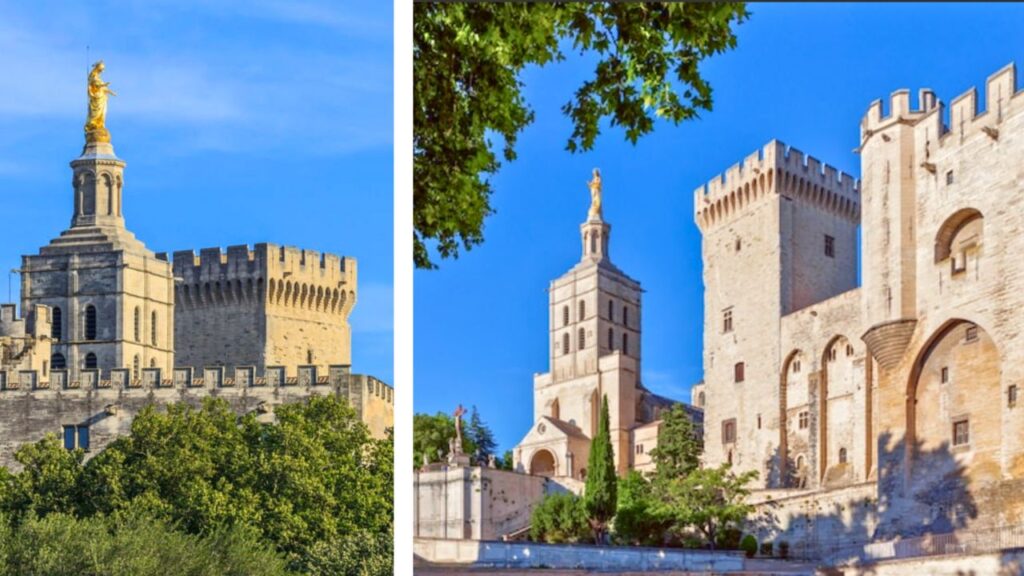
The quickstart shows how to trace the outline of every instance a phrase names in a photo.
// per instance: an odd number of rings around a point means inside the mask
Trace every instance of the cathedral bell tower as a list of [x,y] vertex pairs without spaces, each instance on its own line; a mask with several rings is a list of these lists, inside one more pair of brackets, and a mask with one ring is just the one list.
[[73,198],[71,225],[35,255],[22,256],[22,306],[26,311],[42,304],[50,307],[52,350],[49,366],[52,371],[66,371],[66,382],[88,387],[115,380],[141,381],[144,368],[161,370],[148,372],[150,378],[169,377],[173,364],[173,278],[170,263],[145,247],[126,227],[122,212],[123,171],[126,163],[116,156],[105,123],[108,95],[116,95],[100,77],[105,68],[101,60],[91,69],[88,82],[88,114],[84,129],[86,143],[80,156],[71,162]]

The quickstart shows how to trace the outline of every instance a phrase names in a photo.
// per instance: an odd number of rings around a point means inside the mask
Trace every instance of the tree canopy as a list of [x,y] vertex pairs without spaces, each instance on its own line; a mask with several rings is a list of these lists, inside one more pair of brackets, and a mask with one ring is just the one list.
[[656,466],[655,475],[660,478],[674,478],[684,476],[688,474],[699,467],[703,444],[702,440],[695,430],[689,414],[682,404],[676,404],[662,414],[662,423],[658,433],[658,440],[656,448],[651,451],[651,457]]
[[[287,561],[289,569],[311,574],[390,574],[393,497],[393,444],[391,438],[375,440],[346,401],[332,397],[314,397],[305,402],[276,406],[274,423],[260,423],[253,413],[238,417],[223,400],[205,399],[199,409],[185,404],[173,404],[162,410],[149,406],[134,418],[129,435],[117,439],[85,464],[81,450],[65,451],[55,436],[19,448],[15,455],[23,470],[0,474],[0,508],[15,526],[29,518],[63,514],[81,518],[115,518],[133,512],[188,534],[204,536],[235,528],[248,531]],[[368,572],[368,553],[387,558],[387,567]]]
[[427,244],[432,244],[440,258],[458,257],[460,247],[467,250],[483,241],[484,219],[492,213],[490,178],[501,166],[493,139],[500,139],[501,160],[515,160],[518,135],[535,115],[523,95],[520,74],[526,67],[564,60],[567,52],[597,56],[592,76],[578,87],[561,109],[574,125],[565,147],[571,152],[591,150],[605,121],[621,129],[631,144],[654,129],[657,117],[677,124],[713,107],[712,89],[699,70],[702,61],[737,45],[733,27],[748,16],[743,3],[625,3],[610,2],[540,3],[470,3],[418,2],[414,4],[414,257],[417,268],[436,267]]

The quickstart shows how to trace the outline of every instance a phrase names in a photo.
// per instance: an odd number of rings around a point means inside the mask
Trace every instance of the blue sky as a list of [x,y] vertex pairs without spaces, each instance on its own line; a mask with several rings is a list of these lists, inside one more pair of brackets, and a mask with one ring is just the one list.
[[3,56],[3,87],[0,91],[0,212],[3,216],[0,268],[17,268],[22,254],[33,253],[67,226],[71,215],[70,161],[82,150],[86,103],[85,80],[88,64],[101,57],[107,63],[105,78],[119,95],[109,102],[108,125],[117,154],[126,161],[124,211],[128,227],[153,250],[160,251],[269,242],[357,257],[359,268],[359,300],[353,312],[353,370],[392,381],[393,188],[392,183],[392,2],[313,2],[276,0],[223,0],[213,3],[186,0],[70,3],[69,1],[0,2],[0,52]]
[[900,4],[750,4],[751,18],[738,28],[738,48],[706,62],[702,69],[714,88],[715,108],[700,119],[676,127],[663,123],[633,148],[618,129],[606,129],[591,153],[573,155],[563,150],[572,127],[559,109],[592,69],[593,61],[577,58],[524,74],[526,97],[536,111],[536,121],[521,134],[517,158],[493,177],[495,214],[486,221],[485,243],[435,271],[415,272],[415,411],[422,412],[450,411],[459,403],[476,406],[492,427],[502,450],[514,447],[532,424],[532,374],[547,371],[547,285],[580,259],[579,225],[585,218],[589,200],[586,183],[594,166],[602,168],[605,219],[612,224],[611,253],[614,263],[643,284],[643,383],[654,391],[688,401],[690,386],[701,379],[702,297],[700,238],[692,216],[693,190],[775,137],[848,173],[859,174],[859,159],[852,151],[858,144],[858,125],[870,102],[901,88],[932,88],[946,104],[974,85],[983,90],[985,78],[1012,61],[1024,66],[1024,5]]

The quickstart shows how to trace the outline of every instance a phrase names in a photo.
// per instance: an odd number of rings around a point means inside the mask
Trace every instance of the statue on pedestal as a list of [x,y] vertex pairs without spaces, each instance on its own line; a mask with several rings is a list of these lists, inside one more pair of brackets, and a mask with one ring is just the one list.
[[602,220],[602,183],[599,169],[594,167],[591,181],[587,182],[590,190],[591,198],[591,204],[588,213],[588,220]]
[[110,135],[105,126],[105,120],[107,109],[108,95],[117,95],[114,91],[109,88],[109,83],[102,80],[101,75],[105,69],[104,61],[100,60],[93,67],[88,77],[87,93],[88,97],[88,111],[87,120],[84,127],[87,143],[110,143]]

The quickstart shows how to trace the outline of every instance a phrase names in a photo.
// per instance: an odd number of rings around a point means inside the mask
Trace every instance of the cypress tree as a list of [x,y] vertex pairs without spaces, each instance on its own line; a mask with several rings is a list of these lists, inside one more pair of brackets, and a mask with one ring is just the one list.
[[588,462],[588,468],[583,503],[597,545],[604,541],[608,524],[615,515],[617,503],[617,478],[609,427],[609,411],[606,395],[602,401],[602,405],[597,436],[592,440]]

